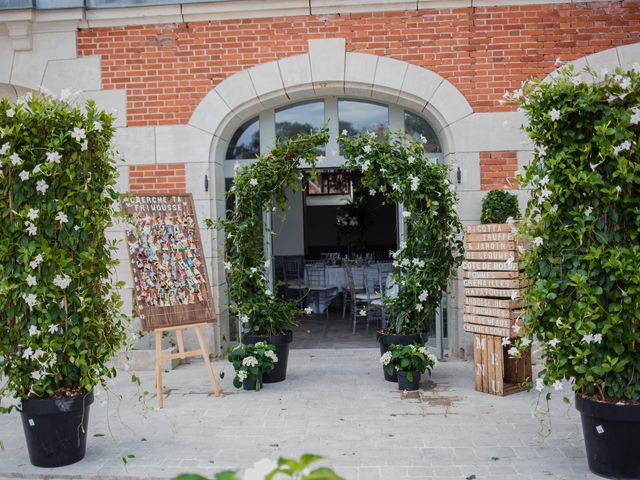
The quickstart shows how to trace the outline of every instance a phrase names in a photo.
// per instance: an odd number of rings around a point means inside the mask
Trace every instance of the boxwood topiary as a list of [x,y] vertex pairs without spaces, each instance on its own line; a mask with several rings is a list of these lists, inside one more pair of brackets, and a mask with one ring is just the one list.
[[481,223],[485,224],[490,223],[505,223],[509,217],[516,219],[520,219],[520,211],[517,196],[509,192],[502,190],[492,190],[482,199]]

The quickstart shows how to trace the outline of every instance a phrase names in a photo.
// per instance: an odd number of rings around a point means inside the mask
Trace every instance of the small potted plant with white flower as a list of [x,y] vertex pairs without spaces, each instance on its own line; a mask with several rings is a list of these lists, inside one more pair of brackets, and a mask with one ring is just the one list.
[[[521,184],[532,190],[522,229],[534,242],[525,255],[525,276],[533,282],[525,294],[531,305],[525,316],[525,339],[538,339],[546,364],[535,381],[535,390],[561,392],[569,383],[575,394],[575,404],[581,415],[589,467],[594,473],[611,478],[640,478],[640,353],[640,320],[638,300],[640,296],[640,244],[640,64],[629,70],[610,73],[576,72],[567,67],[550,82],[531,82],[514,96],[529,120],[525,129],[534,143],[534,159],[521,179]],[[521,340],[510,352],[515,354],[527,347]]]
[[414,391],[419,389],[419,384],[422,374],[426,371],[431,376],[431,370],[437,363],[437,357],[423,344],[414,343],[407,345],[401,345],[393,344],[389,346],[389,350],[381,356],[380,362],[389,373],[396,373],[398,380],[398,386],[399,390]]
[[233,380],[233,384],[237,388],[243,387],[246,390],[260,390],[263,384],[263,375],[273,370],[278,360],[275,346],[266,342],[257,342],[254,344],[239,344],[229,352],[228,358],[234,367],[236,374]]
[[82,106],[51,97],[28,94],[11,105],[6,99],[0,101],[0,313],[0,365],[2,410],[6,412],[15,408],[21,411],[30,459],[34,465],[45,467],[61,466],[79,461],[84,456],[90,407],[95,385],[104,385],[116,372],[110,361],[126,342],[127,317],[122,314],[118,285],[109,280],[116,261],[111,258],[116,246],[104,236],[117,209],[118,194],[115,189],[117,170],[111,146],[113,119],[90,102]]

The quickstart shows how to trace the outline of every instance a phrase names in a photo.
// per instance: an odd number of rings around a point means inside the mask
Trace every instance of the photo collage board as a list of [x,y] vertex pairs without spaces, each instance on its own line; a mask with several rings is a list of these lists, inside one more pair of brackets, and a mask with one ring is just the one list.
[[137,314],[141,320],[143,330],[149,331],[157,328],[216,321],[205,260],[192,194],[173,194],[169,195],[129,195],[122,202],[127,217],[126,238],[134,285],[134,302]]

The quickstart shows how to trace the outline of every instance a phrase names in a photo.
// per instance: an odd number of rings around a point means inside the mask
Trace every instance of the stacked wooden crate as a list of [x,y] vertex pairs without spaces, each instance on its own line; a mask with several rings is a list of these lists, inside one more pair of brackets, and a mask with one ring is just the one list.
[[464,330],[474,334],[473,344],[474,348],[475,386],[476,390],[499,395],[507,395],[524,389],[522,384],[527,378],[531,378],[531,357],[529,352],[521,358],[510,358],[507,352],[513,339],[520,336],[522,329],[523,288],[528,284],[522,277],[519,261],[519,242],[515,228],[507,224],[483,224],[465,226],[465,262],[463,263],[465,295],[464,308]]

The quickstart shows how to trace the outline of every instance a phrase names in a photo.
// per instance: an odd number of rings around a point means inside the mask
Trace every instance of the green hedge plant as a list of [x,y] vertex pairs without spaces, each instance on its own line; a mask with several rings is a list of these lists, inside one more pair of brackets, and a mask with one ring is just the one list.
[[441,302],[442,294],[446,290],[449,278],[455,274],[463,256],[462,227],[456,212],[457,195],[453,184],[450,180],[448,167],[428,159],[424,154],[423,144],[426,140],[407,142],[402,134],[396,132],[386,133],[378,140],[377,134],[369,132],[349,137],[346,131],[340,135],[338,140],[346,159],[346,167],[362,173],[362,186],[372,195],[383,193],[386,203],[402,203],[405,209],[403,215],[407,225],[407,239],[394,254],[392,277],[399,289],[397,297],[386,299],[386,308],[391,317],[384,333],[395,334],[423,334]]
[[58,397],[87,392],[116,374],[115,369],[108,362],[125,343],[127,319],[121,312],[121,303],[117,285],[110,281],[110,272],[116,262],[111,258],[116,245],[105,236],[105,229],[110,226],[118,203],[118,194],[115,189],[117,170],[110,143],[113,135],[113,118],[89,102],[81,108],[65,100],[29,94],[12,104],[5,99],[0,102],[0,302],[0,370],[4,378],[0,395],[6,397],[5,411],[25,399]]
[[516,220],[520,219],[521,215],[517,196],[509,192],[502,190],[491,190],[482,198],[481,223],[486,224],[497,223],[499,224],[506,223],[509,218]]
[[563,381],[569,380],[577,394],[601,401],[640,402],[640,270],[640,145],[640,65],[628,71],[578,73],[568,66],[550,82],[531,82],[513,95],[528,118],[526,130],[534,144],[534,159],[519,181],[532,190],[522,229],[534,246],[525,253],[525,276],[533,281],[525,296],[531,304],[525,318],[526,337],[512,350],[515,354],[537,337],[547,362],[536,381],[536,388],[541,391],[548,387],[562,391]]

